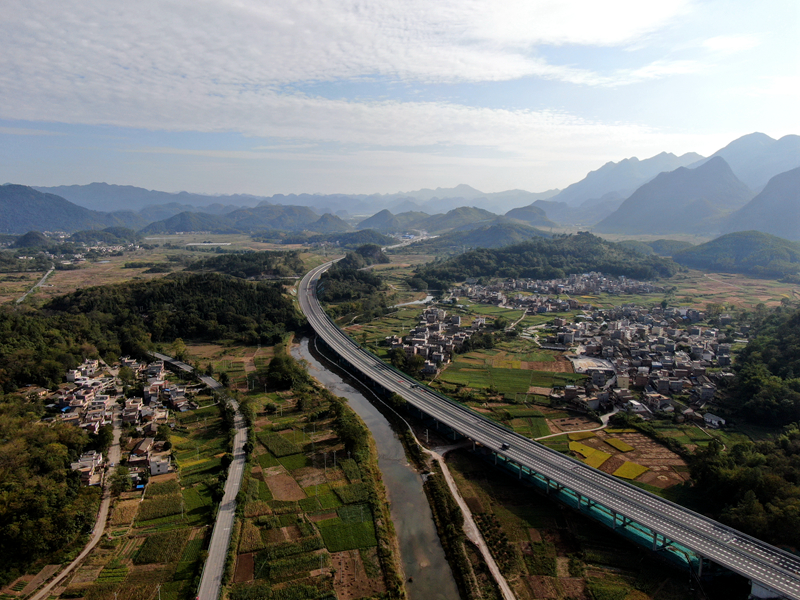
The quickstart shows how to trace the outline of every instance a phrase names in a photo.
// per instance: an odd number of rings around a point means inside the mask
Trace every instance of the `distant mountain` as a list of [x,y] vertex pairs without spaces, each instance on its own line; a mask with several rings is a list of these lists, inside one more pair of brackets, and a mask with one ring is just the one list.
[[196,194],[186,192],[172,193],[157,191],[133,186],[117,185],[96,182],[86,185],[75,185],[48,187],[34,186],[39,191],[56,194],[80,206],[96,210],[112,211],[117,210],[127,210],[138,211],[149,206],[175,203],[200,207],[217,202],[223,197],[234,204],[249,206],[254,205],[263,198],[244,195],[217,196]]
[[305,228],[309,231],[324,233],[350,232],[353,231],[353,227],[339,217],[326,213],[319,218],[316,222],[312,223]]
[[473,207],[461,207],[452,210],[442,215],[433,215],[416,224],[415,227],[431,233],[444,232],[468,224],[486,222],[496,219],[498,215],[485,210]]
[[791,240],[800,240],[800,167],[775,176],[769,181],[763,191],[740,209],[729,216],[723,223],[723,230],[731,232],[753,229]]
[[451,251],[460,252],[466,249],[481,248],[498,248],[521,242],[536,237],[550,237],[550,234],[522,223],[513,221],[506,222],[472,228],[467,230],[454,230],[436,237],[415,242],[407,247],[407,251],[418,252]]
[[594,227],[594,231],[605,233],[645,234],[698,233],[719,230],[719,220],[728,212],[738,209],[753,197],[753,193],[747,186],[737,179],[725,161],[719,156],[692,170],[682,167],[671,172],[662,173],[635,191],[617,210]]
[[149,223],[164,220],[183,212],[205,212],[203,211],[198,211],[197,208],[191,205],[174,202],[164,204],[147,206],[139,210],[138,214]]
[[534,227],[556,227],[557,224],[550,220],[544,210],[534,204],[528,206],[512,209],[505,214],[506,217],[523,221]]
[[357,224],[357,229],[372,229],[381,232],[397,232],[401,230],[401,225],[399,221],[388,209],[384,209]]
[[235,224],[224,217],[203,213],[186,211],[173,216],[167,219],[151,223],[138,232],[143,235],[164,234],[170,234],[178,232],[200,232],[223,233],[235,233],[239,231]]
[[[788,135],[776,140],[763,133],[752,133],[739,138],[713,154],[709,159],[715,157],[723,157],[737,177],[755,191],[760,191],[773,176],[800,167],[800,135]],[[691,166],[699,166],[703,161]]]
[[417,224],[430,217],[427,213],[415,211],[410,211],[394,215],[388,209],[384,209],[357,224],[357,229],[371,229],[385,233],[401,233],[417,226]]
[[261,205],[253,208],[240,209],[227,214],[224,218],[233,223],[240,231],[253,231],[271,229],[279,229],[287,231],[301,231],[319,220],[319,216],[308,207],[304,206]]
[[796,278],[800,272],[800,244],[757,231],[745,231],[727,234],[708,242],[675,253],[672,259],[679,263],[694,268],[715,271],[742,273],[766,277],[779,277],[792,276]]
[[[152,223],[141,230],[141,234],[167,233],[196,231],[204,231],[218,233],[251,232],[266,230],[302,231],[321,220],[309,207],[297,206],[264,205],[252,208],[240,209],[224,215],[215,215],[199,212],[183,212],[164,220]],[[322,222],[320,226],[333,223],[332,219],[339,219],[329,215],[329,218]]]
[[[551,198],[552,202],[563,202],[572,206],[578,206],[588,200],[599,199],[610,194],[620,198],[626,197],[639,187],[660,173],[687,166],[700,160],[702,156],[695,153],[689,153],[679,156],[669,153],[663,152],[648,159],[640,160],[635,157],[616,162],[608,162],[599,169],[592,171],[581,180],[569,186]],[[554,214],[550,217],[559,220]]]
[[31,187],[13,184],[0,186],[0,231],[8,233],[24,233],[30,231],[59,231],[72,232],[84,229],[101,228],[111,226],[127,226],[139,218],[131,213],[104,213],[90,210],[75,204],[57,195],[40,192]]

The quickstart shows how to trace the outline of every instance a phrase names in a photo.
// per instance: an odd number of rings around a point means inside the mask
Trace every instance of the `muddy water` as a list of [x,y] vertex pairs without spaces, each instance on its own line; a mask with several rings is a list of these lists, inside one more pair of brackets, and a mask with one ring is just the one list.
[[458,600],[459,596],[456,584],[440,543],[427,499],[422,488],[422,477],[408,463],[401,443],[384,416],[357,390],[317,360],[310,352],[308,338],[301,338],[298,345],[293,346],[291,352],[295,358],[307,361],[310,373],[335,395],[346,398],[353,409],[365,422],[374,437],[379,453],[379,465],[389,498],[391,514],[398,537],[405,576],[412,579],[406,586],[410,600]]

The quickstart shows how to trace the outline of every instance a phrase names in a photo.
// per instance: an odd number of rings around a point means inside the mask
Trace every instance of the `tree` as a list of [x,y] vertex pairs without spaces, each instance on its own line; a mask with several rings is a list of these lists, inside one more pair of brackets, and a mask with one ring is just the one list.
[[171,428],[166,424],[162,424],[157,426],[157,432],[155,438],[156,441],[161,441],[170,442],[171,436]]
[[172,346],[172,352],[174,357],[179,360],[183,361],[186,357],[187,352],[187,348],[182,338],[178,337],[173,341]]
[[102,453],[106,452],[113,442],[114,435],[113,432],[113,427],[110,425],[106,425],[99,428],[98,432],[95,436],[90,436],[90,440],[95,449]]
[[224,386],[222,387],[228,387],[228,386],[230,382],[230,378],[227,372],[223,371],[218,374],[218,378],[219,382]]
[[123,384],[129,386],[133,384],[135,380],[135,375],[132,369],[126,366],[122,366],[119,370],[118,375]]
[[110,484],[111,492],[117,495],[132,488],[132,481],[128,467],[119,464],[110,479]]

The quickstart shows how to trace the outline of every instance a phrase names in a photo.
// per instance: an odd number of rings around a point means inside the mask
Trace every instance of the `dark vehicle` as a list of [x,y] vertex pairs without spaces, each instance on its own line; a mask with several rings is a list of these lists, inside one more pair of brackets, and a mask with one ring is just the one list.
[[504,441],[501,446],[501,450],[506,450],[510,448],[510,447],[509,443],[505,443]]

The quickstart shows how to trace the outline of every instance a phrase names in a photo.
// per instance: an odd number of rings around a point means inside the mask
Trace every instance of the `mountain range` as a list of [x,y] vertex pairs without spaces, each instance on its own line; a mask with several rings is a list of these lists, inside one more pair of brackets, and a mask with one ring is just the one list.
[[[282,230],[291,232],[336,233],[369,228],[386,234],[418,228],[435,234],[516,222],[547,229],[580,227],[606,233],[687,233],[708,235],[752,228],[798,240],[800,136],[789,135],[776,140],[760,132],[738,138],[706,159],[692,152],[678,156],[664,152],[641,161],[635,157],[608,163],[563,190],[532,193],[520,189],[488,194],[464,184],[449,188],[424,189],[380,195],[316,194],[277,194],[270,197],[247,195],[214,196],[182,192],[175,194],[134,187],[96,183],[87,185],[31,188],[18,185],[0,186],[0,232],[21,233],[30,230],[75,230],[125,227],[146,233],[199,230],[213,232]],[[352,217],[373,213],[369,218]]]
[[660,173],[654,179],[638,188],[616,211],[597,224],[592,230],[602,233],[647,234],[692,233],[707,233],[718,230],[720,217],[733,210],[740,208],[753,198],[754,194],[745,184],[738,180],[724,159],[717,156],[692,169],[681,167],[673,171]]

